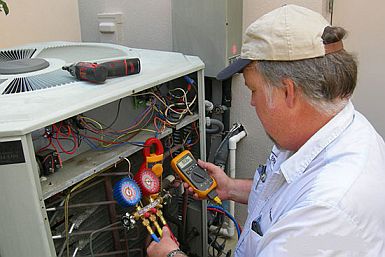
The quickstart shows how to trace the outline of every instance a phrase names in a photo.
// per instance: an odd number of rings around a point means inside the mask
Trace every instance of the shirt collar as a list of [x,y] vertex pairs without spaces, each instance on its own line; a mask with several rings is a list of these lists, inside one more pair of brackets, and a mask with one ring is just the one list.
[[298,179],[304,172],[308,166],[316,157],[320,152],[324,149],[342,133],[349,125],[352,121],[354,117],[354,107],[350,100],[347,105],[334,117],[324,126],[311,137],[300,149],[284,162],[280,166],[282,174],[283,174],[287,182],[290,183]]

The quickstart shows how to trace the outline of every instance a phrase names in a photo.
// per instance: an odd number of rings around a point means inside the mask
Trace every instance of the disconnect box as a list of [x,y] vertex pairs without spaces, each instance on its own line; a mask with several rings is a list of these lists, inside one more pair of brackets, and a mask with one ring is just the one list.
[[192,1],[186,0],[172,0],[173,50],[187,54],[199,56],[205,64],[205,76],[211,77],[215,77],[217,73],[229,64],[231,60],[239,56],[242,40],[242,17],[243,1],[227,0],[196,0]]

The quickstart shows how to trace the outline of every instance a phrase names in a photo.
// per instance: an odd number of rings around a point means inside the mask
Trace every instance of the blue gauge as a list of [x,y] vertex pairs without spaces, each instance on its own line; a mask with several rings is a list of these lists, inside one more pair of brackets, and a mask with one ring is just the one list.
[[141,192],[139,187],[135,181],[133,179],[129,178],[123,178],[118,182],[114,185],[113,192],[114,198],[118,203],[120,205],[124,207],[127,207],[134,206],[140,201],[141,197]]

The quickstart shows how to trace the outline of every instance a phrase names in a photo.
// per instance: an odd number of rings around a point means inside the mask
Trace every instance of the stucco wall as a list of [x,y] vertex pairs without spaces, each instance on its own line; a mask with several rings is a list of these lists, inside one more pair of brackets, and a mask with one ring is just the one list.
[[160,0],[156,1],[146,0],[139,1],[129,0],[124,1],[118,0],[79,0],[79,6],[82,40],[87,42],[100,42],[100,37],[98,29],[97,13],[107,13],[122,12],[122,44],[134,48],[140,48],[172,51],[171,0]]
[[0,48],[10,47],[28,43],[50,41],[81,41],[78,5],[77,0],[55,1],[45,0],[25,1],[18,1],[8,0],[7,2],[10,12],[6,17],[4,13],[0,13]]
[[363,113],[376,129],[381,136],[385,139],[385,120],[384,109],[385,87],[384,73],[385,61],[385,35],[384,31],[385,25],[385,17],[383,13],[384,7],[384,2],[380,0],[374,0],[366,3],[362,1],[354,0],[339,0],[335,2],[333,25],[341,26],[348,30],[348,35],[344,42],[345,48],[357,55],[358,61],[358,80],[357,87],[353,96],[353,102],[356,109]]

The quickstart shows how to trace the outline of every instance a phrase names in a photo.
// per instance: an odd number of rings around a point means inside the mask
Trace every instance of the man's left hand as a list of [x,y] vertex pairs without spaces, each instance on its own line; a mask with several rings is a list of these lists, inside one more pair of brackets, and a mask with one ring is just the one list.
[[168,253],[174,250],[179,248],[179,243],[174,241],[171,236],[171,233],[169,229],[168,229],[165,225],[162,230],[162,237],[159,243],[152,241],[148,247],[147,250],[148,257],[166,257]]

